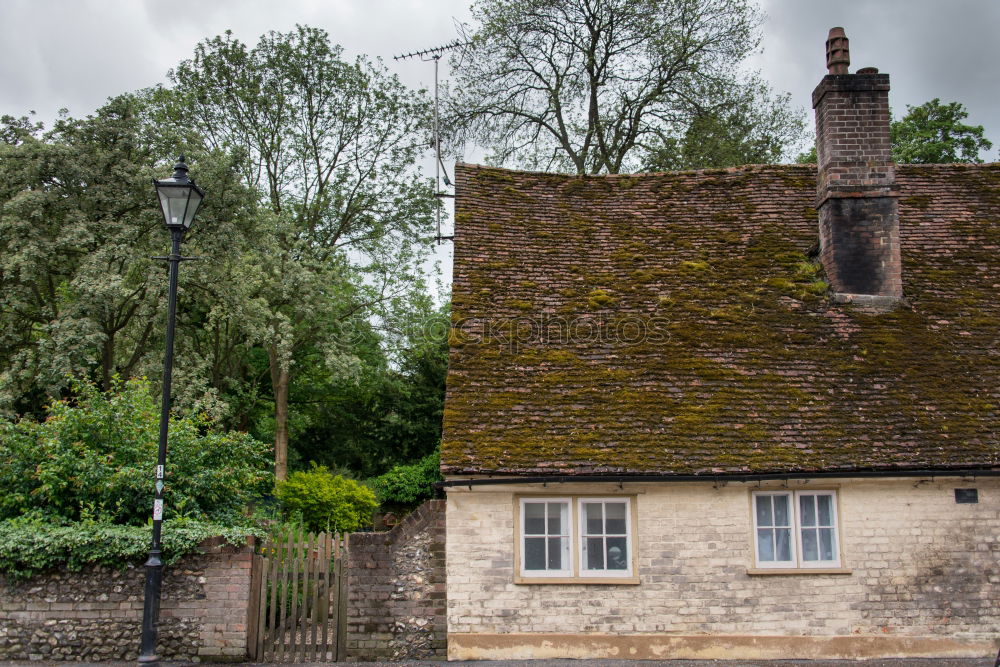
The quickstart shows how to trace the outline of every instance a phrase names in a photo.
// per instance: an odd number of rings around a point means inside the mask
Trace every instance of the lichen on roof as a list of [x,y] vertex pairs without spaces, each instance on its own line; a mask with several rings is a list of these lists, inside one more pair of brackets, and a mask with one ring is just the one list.
[[830,302],[821,269],[809,254],[817,241],[814,166],[783,165],[631,176],[577,177],[460,165],[456,170],[457,188],[452,340],[441,464],[445,473],[564,474],[714,474],[838,470],[961,469],[1000,466],[1000,349],[1000,301],[1000,165],[899,166],[898,175],[905,302],[892,312],[878,314]]

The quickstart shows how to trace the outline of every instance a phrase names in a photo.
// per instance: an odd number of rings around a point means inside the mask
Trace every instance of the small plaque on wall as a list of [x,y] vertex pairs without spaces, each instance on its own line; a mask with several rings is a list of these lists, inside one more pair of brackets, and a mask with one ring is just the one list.
[[961,489],[957,488],[954,490],[955,494],[955,502],[961,504],[973,504],[978,503],[978,489],[974,488],[965,488]]

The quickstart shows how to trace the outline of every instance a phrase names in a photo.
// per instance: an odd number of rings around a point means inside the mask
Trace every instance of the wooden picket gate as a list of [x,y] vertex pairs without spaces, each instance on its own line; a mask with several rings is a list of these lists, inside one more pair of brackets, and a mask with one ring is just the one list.
[[335,534],[306,534],[300,529],[292,529],[264,542],[258,553],[254,557],[251,582],[251,606],[248,621],[248,652],[251,659],[260,662],[322,662],[343,661],[345,657],[346,602],[345,569],[347,550],[346,538]]

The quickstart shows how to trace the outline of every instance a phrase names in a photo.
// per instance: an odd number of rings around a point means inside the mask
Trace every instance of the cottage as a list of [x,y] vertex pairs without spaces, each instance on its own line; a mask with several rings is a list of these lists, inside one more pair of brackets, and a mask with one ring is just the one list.
[[442,455],[447,497],[448,648],[451,659],[560,657],[621,658],[848,658],[894,656],[994,656],[1000,639],[1000,256],[1000,165],[893,165],[889,145],[888,76],[872,68],[847,73],[846,39],[835,29],[828,44],[829,73],[814,91],[819,163],[656,174],[580,177],[458,166],[452,336]]

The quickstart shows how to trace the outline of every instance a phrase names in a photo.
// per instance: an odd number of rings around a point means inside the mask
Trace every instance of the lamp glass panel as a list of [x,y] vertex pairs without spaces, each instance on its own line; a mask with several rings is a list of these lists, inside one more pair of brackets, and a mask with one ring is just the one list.
[[202,200],[201,194],[192,187],[160,186],[157,190],[166,225],[170,227],[182,226],[185,230],[189,228]]

